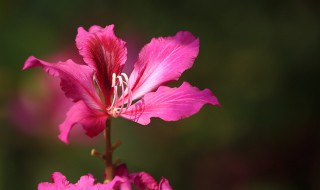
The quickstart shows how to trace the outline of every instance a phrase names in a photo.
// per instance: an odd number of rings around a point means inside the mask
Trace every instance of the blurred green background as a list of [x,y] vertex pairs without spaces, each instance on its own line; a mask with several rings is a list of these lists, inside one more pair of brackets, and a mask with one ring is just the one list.
[[[319,87],[320,3],[315,0],[290,0],[277,1],[273,0],[215,1],[199,0],[171,1],[167,0],[117,1],[80,0],[71,2],[62,0],[50,1],[37,0],[25,1],[0,0],[0,7],[0,142],[0,189],[36,189],[39,182],[50,180],[50,174],[56,171],[62,172],[72,182],[76,182],[83,174],[92,173],[98,180],[102,181],[103,163],[89,155],[92,148],[103,150],[102,135],[94,139],[84,138],[82,144],[75,136],[67,147],[56,138],[58,132],[57,127],[46,123],[48,115],[38,116],[41,123],[30,122],[20,106],[15,107],[24,94],[28,94],[31,99],[50,110],[53,106],[42,102],[50,101],[50,93],[42,90],[39,84],[41,73],[40,68],[21,72],[22,65],[30,54],[46,60],[70,50],[73,54],[77,54],[74,42],[78,27],[82,26],[87,29],[92,25],[108,25],[113,23],[116,27],[116,34],[132,46],[128,55],[132,63],[141,47],[153,37],[174,35],[177,31],[188,30],[200,38],[200,53],[192,69],[186,71],[175,85],[180,85],[184,80],[202,89],[210,88],[220,100],[221,108],[206,106],[197,114],[190,118],[175,122],[166,122],[156,119],[146,128],[120,118],[113,120],[113,139],[120,139],[124,142],[114,155],[119,158],[128,165],[130,172],[145,171],[151,174],[158,180],[163,176],[169,179],[174,189],[221,190],[241,190],[320,189]],[[29,132],[37,124],[40,132]]]

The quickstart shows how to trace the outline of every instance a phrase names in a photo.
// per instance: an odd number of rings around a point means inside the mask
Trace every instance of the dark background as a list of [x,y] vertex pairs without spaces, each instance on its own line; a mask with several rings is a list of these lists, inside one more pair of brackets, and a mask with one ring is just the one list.
[[173,1],[161,0],[125,1],[121,0],[112,2],[92,0],[66,1],[62,0],[50,1],[37,0],[27,1],[17,1],[1,0],[0,5],[0,156],[0,189],[35,189],[40,181],[49,181],[51,172],[60,171],[74,184],[81,176],[91,172],[100,182],[102,180],[103,164],[96,158],[90,156],[91,148],[103,149],[101,135],[94,140],[87,138],[71,138],[70,146],[65,145],[56,138],[58,132],[57,127],[46,121],[51,115],[38,115],[37,122],[29,124],[19,101],[26,94],[37,103],[49,110],[54,108],[42,100],[50,101],[50,94],[37,86],[41,78],[41,71],[37,69],[21,72],[22,65],[30,54],[46,60],[66,51],[77,54],[74,42],[78,27],[82,26],[87,29],[92,25],[104,25],[115,24],[117,35],[129,43],[129,59],[132,63],[141,47],[155,37],[172,35],[181,30],[187,30],[200,38],[200,53],[192,69],[184,73],[176,86],[186,81],[202,89],[209,88],[216,94],[222,106],[218,107],[205,106],[200,112],[190,118],[175,122],[166,122],[156,119],[146,128],[120,118],[113,120],[113,139],[122,139],[123,145],[115,152],[115,157],[119,157],[128,165],[130,172],[145,171],[151,174],[158,180],[163,176],[169,179],[174,189],[220,190],[313,189],[320,189],[319,110],[319,64],[320,26],[319,21],[320,1],[310,0],[277,1],[273,0],[216,1],[198,0]]

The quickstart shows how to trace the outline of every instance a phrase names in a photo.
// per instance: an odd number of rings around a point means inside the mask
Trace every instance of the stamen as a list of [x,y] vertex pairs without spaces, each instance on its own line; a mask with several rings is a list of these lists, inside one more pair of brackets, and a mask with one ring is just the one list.
[[[122,87],[121,89],[122,91],[121,90],[121,95],[124,94],[124,89],[123,80],[121,76],[117,76],[119,77],[120,85]],[[121,113],[123,109],[124,105],[124,99],[122,99],[122,102],[121,107],[119,111],[119,113]]]
[[[126,111],[131,105],[132,101],[132,94],[131,89],[129,84],[129,80],[128,76],[124,73],[120,73],[122,74],[117,76],[116,75],[114,72],[112,75],[112,86],[114,89],[112,100],[112,103],[107,110],[111,116],[112,115],[114,117],[118,117],[122,112],[125,108]],[[121,91],[120,95],[121,103],[119,107],[119,97],[118,86],[121,87]],[[124,98],[126,91],[128,94],[128,99],[126,104],[125,99],[126,98]]]
[[115,86],[114,89],[113,98],[112,99],[112,103],[108,109],[108,111],[111,110],[112,107],[114,106],[117,94],[118,94],[117,90],[117,86]]
[[129,81],[128,77],[125,73],[121,73],[121,74],[127,83]]
[[116,74],[114,72],[112,75],[112,87],[116,86],[115,85],[116,79]]
[[123,80],[121,76],[117,76],[117,77],[119,81],[119,86],[123,86],[122,83],[123,85]]
[[129,79],[127,75],[125,73],[121,73],[122,76],[124,77],[125,81],[124,83],[126,84],[128,91],[128,102],[126,108],[127,111],[128,107],[130,107],[132,102],[131,98],[132,98],[131,92],[132,94],[131,89],[129,83]]

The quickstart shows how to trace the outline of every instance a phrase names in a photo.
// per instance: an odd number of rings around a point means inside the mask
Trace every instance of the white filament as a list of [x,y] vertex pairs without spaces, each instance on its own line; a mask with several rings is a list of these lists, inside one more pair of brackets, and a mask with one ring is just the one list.
[[[129,83],[129,79],[127,75],[124,73],[120,73],[122,74],[117,76],[114,72],[112,75],[112,86],[114,91],[113,94],[112,102],[109,108],[107,109],[110,115],[114,116],[112,117],[117,117],[122,113],[124,109],[126,110],[131,106],[132,100],[132,94]],[[121,91],[120,96],[122,100],[120,106],[119,105],[119,96],[118,87],[120,87]],[[128,93],[128,100],[126,103],[124,98],[126,90]]]

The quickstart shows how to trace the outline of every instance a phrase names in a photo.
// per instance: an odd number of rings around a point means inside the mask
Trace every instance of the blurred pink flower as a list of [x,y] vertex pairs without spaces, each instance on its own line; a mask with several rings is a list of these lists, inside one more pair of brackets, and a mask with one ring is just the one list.
[[[66,97],[61,89],[59,79],[51,76],[45,75],[42,73],[35,73],[26,80],[23,81],[17,93],[8,104],[9,115],[9,119],[20,132],[36,137],[43,137],[47,138],[56,134],[56,126],[60,124],[64,119],[67,112],[74,103]],[[81,56],[73,54],[74,50],[69,47],[67,47],[62,50],[48,57],[49,60],[56,61],[70,57],[80,63],[82,62]],[[73,131],[72,140],[78,144],[88,143],[82,140],[87,137],[83,133],[83,128],[77,128]],[[97,142],[89,142],[91,144]]]
[[190,116],[198,112],[204,104],[219,105],[218,100],[208,88],[202,91],[186,82],[177,88],[171,88],[162,85],[170,81],[177,80],[184,71],[192,67],[194,61],[198,54],[199,46],[199,40],[190,33],[186,31],[179,32],[174,36],[162,38],[153,38],[150,43],[144,46],[140,53],[129,78],[122,70],[126,61],[127,50],[125,42],[115,36],[114,31],[114,24],[103,28],[99,26],[92,26],[87,33],[81,26],[78,30],[78,34],[76,38],[76,44],[80,54],[83,58],[85,64],[78,64],[70,59],[64,62],[60,62],[53,64],[40,60],[32,56],[28,58],[23,67],[24,70],[32,67],[41,66],[48,74],[61,78],[61,87],[67,97],[72,99],[75,103],[70,109],[64,122],[59,126],[60,132],[59,138],[64,142],[68,144],[68,136],[72,127],[76,124],[81,124],[86,131],[87,136],[93,137],[97,135],[105,129],[105,123],[108,117],[122,117],[144,125],[149,124],[152,117],[158,117],[166,121],[176,121]]
[[121,164],[115,168],[115,176],[118,176],[122,178],[125,182],[121,184],[120,189],[123,190],[131,190],[131,184],[135,184],[133,185],[139,190],[172,190],[168,180],[162,177],[159,184],[157,182],[151,175],[145,172],[138,172],[129,174],[127,167],[125,164]]
[[169,183],[167,179],[162,178],[159,185],[155,180],[150,174],[144,172],[140,172],[131,174],[128,173],[128,170],[125,164],[121,164],[116,168],[115,173],[115,178],[111,182],[105,183],[98,183],[94,184],[95,180],[92,175],[88,174],[89,175],[82,176],[78,182],[74,184],[69,183],[64,175],[58,172],[53,173],[51,177],[53,182],[54,183],[43,182],[38,185],[38,190],[83,190],[81,189],[90,190],[112,190],[116,189],[121,190],[131,190],[132,188],[131,183],[139,190],[173,190]]
[[19,128],[19,130],[31,135],[37,136],[41,135],[46,134],[45,136],[52,134],[53,126],[55,126],[62,122],[68,109],[74,104],[68,99],[66,98],[60,88],[59,81],[55,78],[50,77],[42,74],[43,73],[38,73],[27,80],[26,82],[33,83],[31,88],[29,83],[29,85],[23,83],[18,93],[14,98],[9,105],[10,113],[10,118],[13,123]]
[[58,172],[54,172],[51,177],[53,182],[53,183],[44,182],[39,184],[38,186],[38,190],[113,190],[117,187],[122,183],[125,182],[122,178],[116,176],[110,183],[102,184],[100,183],[94,184],[95,179],[94,179],[92,175],[89,174],[81,177],[80,179],[76,184],[72,184],[67,181],[66,177],[60,173]]

